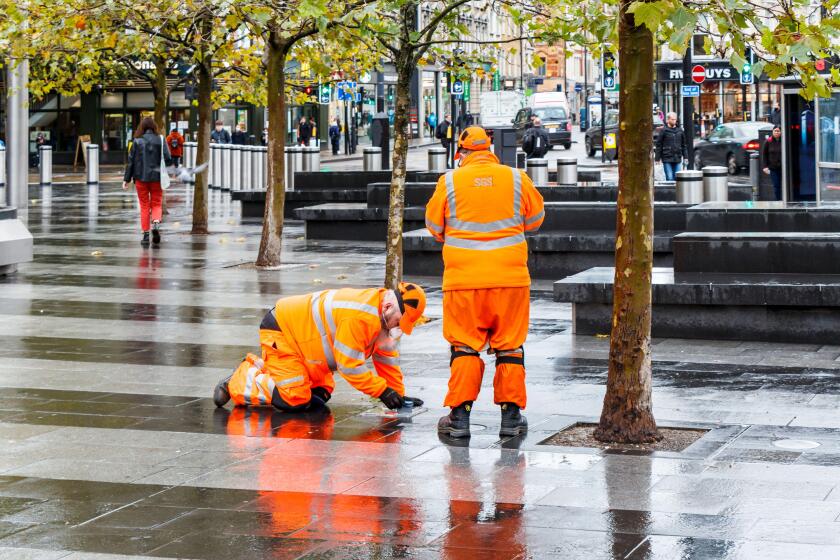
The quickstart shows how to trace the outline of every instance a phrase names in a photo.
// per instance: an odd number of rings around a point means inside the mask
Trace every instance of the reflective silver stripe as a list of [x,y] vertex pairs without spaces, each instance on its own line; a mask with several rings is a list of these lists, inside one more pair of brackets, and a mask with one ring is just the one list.
[[243,394],[244,399],[246,404],[250,404],[252,396],[252,391],[254,379],[253,370],[256,368],[250,368],[246,375],[246,382]]
[[439,234],[443,233],[444,228],[441,226],[431,221],[427,218],[425,220],[426,227]]
[[267,399],[263,392],[260,384],[266,376],[265,374],[261,374],[255,377],[256,384],[257,394],[260,404],[264,405],[267,404]]
[[522,224],[521,218],[518,216],[490,222],[474,222],[452,219],[447,221],[447,225],[453,228],[466,231],[481,233],[493,232],[501,229],[518,226]]
[[445,181],[447,192],[447,199],[449,207],[449,219],[456,219],[456,204],[454,180],[453,174],[454,172],[450,171],[445,174]]
[[361,375],[369,372],[370,370],[365,366],[358,366],[360,367],[349,368],[339,367],[339,372],[343,375],[348,376],[352,376]]
[[334,339],[336,331],[336,327],[335,322],[333,316],[333,299],[336,293],[336,290],[328,290],[324,303],[324,313],[327,321],[327,325],[329,329],[330,334]]
[[320,315],[319,305],[320,299],[324,292],[318,292],[312,295],[311,311],[314,322],[321,338],[322,346],[328,366],[331,371],[335,371],[336,367],[335,360],[331,346]]
[[282,380],[276,383],[276,386],[283,386],[302,381],[304,380],[304,376],[300,375],[302,376],[297,376],[290,378]]
[[379,310],[374,306],[367,304],[351,301],[345,301],[341,300],[339,301],[332,302],[332,308],[337,309],[352,309],[368,313],[377,317],[379,316]]
[[339,341],[334,342],[335,349],[339,351],[348,357],[352,359],[365,360],[365,356],[364,352],[354,349]]
[[542,219],[545,215],[545,211],[543,210],[538,214],[530,218],[526,219],[524,223],[526,227]]
[[377,354],[373,354],[373,362],[393,366],[399,366],[400,362],[399,357],[384,356]]
[[514,188],[513,217],[519,219],[521,207],[522,183],[522,177],[520,171],[515,168],[511,168],[513,173]]
[[450,236],[445,239],[445,244],[453,247],[478,250],[491,250],[516,245],[525,241],[525,237],[523,233],[519,233],[514,235],[498,239],[486,241],[456,238]]

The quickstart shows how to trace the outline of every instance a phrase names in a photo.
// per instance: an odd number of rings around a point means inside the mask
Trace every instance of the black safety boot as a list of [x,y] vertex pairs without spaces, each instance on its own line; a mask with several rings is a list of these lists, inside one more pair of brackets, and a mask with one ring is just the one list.
[[149,236],[149,232],[148,231],[144,231],[140,243],[143,248],[148,248],[150,244]]
[[467,401],[456,407],[452,408],[449,414],[439,419],[437,432],[447,434],[451,437],[455,438],[470,437],[470,424],[469,420],[472,403],[471,401]]
[[152,235],[152,243],[155,245],[159,245],[161,242],[161,235],[159,229],[159,222],[153,222]]
[[527,419],[521,414],[519,406],[513,403],[501,403],[501,410],[502,416],[499,436],[517,436],[523,433],[527,432],[528,426]]
[[220,381],[217,385],[214,390],[213,398],[214,404],[218,407],[222,407],[231,399],[230,394],[228,390],[228,383],[232,376],[228,376]]

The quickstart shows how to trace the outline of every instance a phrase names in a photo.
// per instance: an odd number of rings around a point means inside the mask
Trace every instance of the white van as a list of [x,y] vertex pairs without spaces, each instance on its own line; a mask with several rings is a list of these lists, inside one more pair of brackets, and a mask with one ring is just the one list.
[[527,106],[532,108],[545,107],[561,107],[565,109],[567,114],[569,114],[569,105],[565,92],[537,92],[528,97]]
[[524,94],[518,91],[493,91],[482,93],[480,97],[480,125],[487,130],[491,134],[492,129],[503,127],[510,127],[513,119],[517,113],[525,105],[525,98]]

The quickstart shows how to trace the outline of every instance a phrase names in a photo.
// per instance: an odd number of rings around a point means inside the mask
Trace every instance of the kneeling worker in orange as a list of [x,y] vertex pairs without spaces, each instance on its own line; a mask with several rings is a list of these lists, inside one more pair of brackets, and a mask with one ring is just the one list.
[[435,238],[443,243],[443,334],[451,345],[449,389],[444,404],[452,409],[450,414],[440,419],[437,430],[453,437],[470,436],[469,418],[472,405],[480,390],[484,367],[479,352],[485,349],[495,355],[494,402],[502,407],[500,436],[513,436],[527,431],[527,421],[520,411],[526,404],[524,353],[523,345],[528,333],[530,276],[527,265],[528,249],[524,233],[538,229],[544,218],[543,198],[527,175],[520,171],[504,165],[490,151],[490,139],[481,127],[468,127],[460,136],[458,144],[459,169],[446,173],[439,181],[426,210],[426,225]]
[[[421,400],[405,396],[397,342],[402,333],[409,334],[425,309],[426,299],[424,291],[417,284],[401,283],[398,290],[379,288],[330,290],[279,299],[264,317],[259,329],[262,358],[249,354],[232,375],[219,383],[214,392],[214,403],[222,407],[231,399],[237,405],[272,405],[284,411],[304,410],[325,404],[331,397],[334,387],[333,373],[337,371],[354,387],[365,394],[378,398],[390,409],[399,409],[409,398],[418,406],[423,404]],[[366,364],[366,358],[372,358],[376,374]]]

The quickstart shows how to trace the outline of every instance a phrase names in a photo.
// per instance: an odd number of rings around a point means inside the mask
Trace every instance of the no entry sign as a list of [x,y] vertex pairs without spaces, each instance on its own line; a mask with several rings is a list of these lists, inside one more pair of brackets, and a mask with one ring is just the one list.
[[700,84],[704,82],[706,78],[706,74],[705,67],[701,65],[695,65],[692,69],[691,79],[695,83]]

